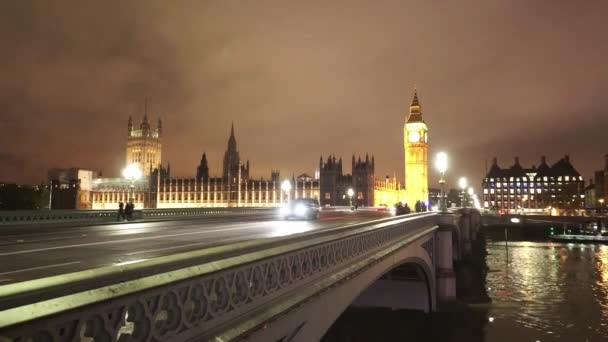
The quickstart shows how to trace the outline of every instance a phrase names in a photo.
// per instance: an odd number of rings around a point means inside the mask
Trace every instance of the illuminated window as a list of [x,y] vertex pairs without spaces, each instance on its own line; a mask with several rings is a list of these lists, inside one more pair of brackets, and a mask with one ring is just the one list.
[[514,178],[512,177],[511,177],[508,179],[512,182]]
[[498,188],[502,187],[501,186],[501,183],[497,183],[496,186]]
[[569,181],[570,179],[570,177],[569,176],[565,176],[565,181]]
[[493,182],[494,182],[494,178],[491,178],[490,181]]
[[510,189],[510,193],[513,194],[514,193],[514,189]]
[[549,179],[545,176],[544,178],[543,176],[543,181],[547,182],[548,180]]
[[[484,194],[488,194],[488,189],[486,188],[484,188],[483,191]],[[492,189],[492,193],[494,193],[494,189]]]
[[495,193],[495,190],[493,189],[491,189],[490,193],[493,194]]
[[327,192],[324,194],[324,198],[327,200],[331,199],[331,196],[329,192]]

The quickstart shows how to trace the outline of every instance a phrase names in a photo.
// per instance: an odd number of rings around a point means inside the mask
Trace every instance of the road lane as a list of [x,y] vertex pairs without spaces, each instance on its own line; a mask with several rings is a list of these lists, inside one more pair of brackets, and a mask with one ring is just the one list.
[[138,262],[156,257],[236,242],[296,234],[311,231],[331,228],[386,217],[388,213],[374,212],[324,212],[318,221],[249,220],[243,217],[218,219],[209,218],[188,220],[106,225],[57,229],[51,232],[46,228],[41,228],[39,232],[29,230],[21,234],[13,231],[4,236],[0,230],[0,284],[5,284],[105,266]]

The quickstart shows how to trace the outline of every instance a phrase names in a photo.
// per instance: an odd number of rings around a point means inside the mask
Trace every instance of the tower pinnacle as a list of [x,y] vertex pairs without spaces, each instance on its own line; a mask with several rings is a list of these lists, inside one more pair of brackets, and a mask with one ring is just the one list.
[[410,106],[409,113],[408,117],[406,121],[407,123],[416,122],[423,122],[422,117],[421,111],[421,107],[418,96],[416,87],[415,89],[414,87],[414,93],[412,101]]

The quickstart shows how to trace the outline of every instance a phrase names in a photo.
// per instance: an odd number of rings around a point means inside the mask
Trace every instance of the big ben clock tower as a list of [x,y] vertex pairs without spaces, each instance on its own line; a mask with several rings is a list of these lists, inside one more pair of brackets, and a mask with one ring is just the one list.
[[417,201],[428,202],[428,128],[422,118],[421,109],[416,89],[414,95],[406,122],[404,126],[405,169],[405,178],[407,203],[412,209]]

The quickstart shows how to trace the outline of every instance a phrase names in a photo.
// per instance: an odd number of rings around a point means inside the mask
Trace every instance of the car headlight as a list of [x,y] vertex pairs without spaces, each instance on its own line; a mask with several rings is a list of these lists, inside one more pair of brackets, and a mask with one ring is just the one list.
[[285,206],[287,205],[280,207],[280,214],[281,216],[285,216],[290,215],[290,210],[289,206]]
[[295,206],[295,214],[298,216],[305,216],[308,210],[305,205],[299,204]]

